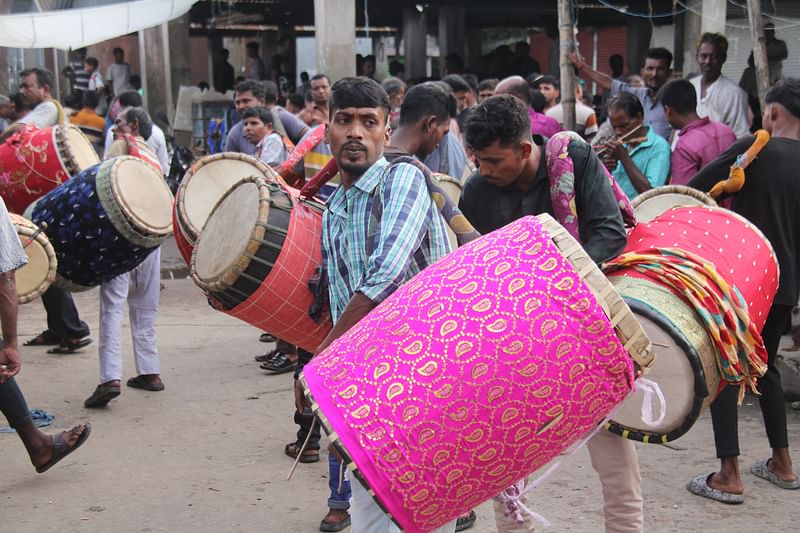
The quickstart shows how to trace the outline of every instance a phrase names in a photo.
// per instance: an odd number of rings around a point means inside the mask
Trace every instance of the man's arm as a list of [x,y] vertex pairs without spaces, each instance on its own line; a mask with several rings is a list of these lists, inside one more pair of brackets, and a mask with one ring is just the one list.
[[714,160],[702,168],[689,182],[689,186],[704,192],[708,192],[718,182],[728,178],[730,166],[733,164],[738,156],[746,151],[749,146],[753,143],[754,137],[750,135],[736,141],[729,149],[721,154]]
[[733,129],[737,139],[742,138],[749,135],[748,110],[748,101],[746,92],[740,88],[737,87],[738,90],[730,101],[726,110],[726,118],[725,122]]
[[373,309],[379,304],[357,291],[351,298],[335,325],[317,349],[316,353],[318,354],[325,350],[331,343],[345,333],[356,324]]
[[299,118],[293,114],[283,109],[280,109],[279,116],[287,135],[293,143],[297,144],[309,130],[308,126]]
[[614,79],[607,75],[593,69],[586,64],[580,56],[577,51],[573,49],[568,56],[569,60],[578,68],[578,72],[581,77],[585,77],[598,84],[598,86],[604,90],[611,90]]
[[21,131],[25,128],[24,124],[17,123],[12,125],[0,134],[0,143],[4,142],[9,138],[16,133]]
[[225,150],[227,152],[239,152],[241,151],[239,143],[240,137],[240,126],[241,122],[233,126],[228,134],[226,139]]
[[594,262],[600,264],[618,255],[626,245],[627,238],[620,210],[610,184],[601,163],[588,144],[578,141],[571,141],[569,148],[569,154],[573,161],[576,180],[576,189],[578,216],[584,249]]

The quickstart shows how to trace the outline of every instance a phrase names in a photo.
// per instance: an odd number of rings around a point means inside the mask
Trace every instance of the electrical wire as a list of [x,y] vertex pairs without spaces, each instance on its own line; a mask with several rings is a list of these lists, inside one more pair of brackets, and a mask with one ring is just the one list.
[[[652,4],[650,7],[650,12],[638,12],[630,10],[627,7],[615,5],[605,0],[598,0],[599,3],[608,8],[625,15],[648,19],[672,17],[690,10],[689,7],[681,4],[684,9],[658,13],[652,13]],[[694,7],[700,6],[702,2],[698,2]]]
[[[713,21],[719,23],[720,21],[711,17],[706,16],[702,14],[702,12],[696,10],[695,8],[687,6],[680,0],[675,0],[677,4],[683,7],[688,11],[693,13],[705,19]],[[724,21],[725,26],[730,27],[747,30],[750,30],[750,25],[743,25],[731,23],[727,21]],[[782,26],[778,27],[777,25],[775,28],[776,31],[800,26],[800,22],[795,23]]]
[[[787,22],[793,25],[798,25],[797,19],[789,19],[765,13],[762,10],[761,16],[769,19],[778,21]],[[746,4],[738,2],[734,0],[727,0],[730,4],[734,6],[742,9],[747,10],[748,6]]]

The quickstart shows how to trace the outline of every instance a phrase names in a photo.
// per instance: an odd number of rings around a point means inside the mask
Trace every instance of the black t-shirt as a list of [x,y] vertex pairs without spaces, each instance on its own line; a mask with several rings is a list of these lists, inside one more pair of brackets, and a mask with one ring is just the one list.
[[[601,263],[614,257],[622,251],[627,241],[621,213],[610,185],[599,160],[587,143],[580,141],[571,141],[567,149],[574,166],[576,202],[581,240],[585,250],[595,263]],[[535,134],[534,143],[542,148],[542,155],[535,179],[530,190],[524,193],[514,186],[503,188],[492,185],[479,171],[474,173],[465,184],[458,207],[479,233],[486,234],[524,216],[547,213],[553,215],[553,209],[544,146],[547,140]]]
[[[732,210],[750,220],[763,232],[774,248],[780,267],[780,283],[774,304],[797,305],[800,290],[798,275],[800,268],[800,177],[800,141],[783,138],[772,138],[756,158],[745,170],[745,185],[732,199]],[[734,143],[732,147],[706,166],[690,181],[688,185],[707,192],[719,181],[728,178],[729,168],[740,154],[744,153],[754,140],[754,136],[747,136]]]

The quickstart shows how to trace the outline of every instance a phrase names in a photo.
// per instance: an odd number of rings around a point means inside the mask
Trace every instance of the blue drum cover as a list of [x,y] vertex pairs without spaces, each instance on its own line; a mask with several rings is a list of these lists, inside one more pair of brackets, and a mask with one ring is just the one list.
[[[137,246],[121,235],[108,216],[97,192],[97,175],[102,166],[113,164],[113,159],[87,169],[51,191],[36,202],[30,214],[36,225],[45,222],[49,225],[45,232],[56,252],[59,277],[72,284],[88,287],[96,286],[134,269],[155,249]],[[108,172],[102,172],[103,177],[108,180]],[[69,290],[75,287],[64,286]]]

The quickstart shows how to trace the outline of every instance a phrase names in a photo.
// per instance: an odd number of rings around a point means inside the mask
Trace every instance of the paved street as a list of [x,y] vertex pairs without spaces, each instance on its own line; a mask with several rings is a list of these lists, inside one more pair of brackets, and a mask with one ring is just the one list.
[[[291,482],[285,480],[292,462],[283,455],[283,445],[293,439],[291,375],[266,376],[251,358],[265,349],[255,329],[210,309],[190,279],[166,279],[159,318],[159,345],[166,391],[158,393],[127,389],[104,410],[86,410],[81,403],[96,386],[98,370],[96,344],[77,354],[62,356],[47,355],[44,348],[23,349],[23,371],[18,379],[31,407],[46,410],[57,417],[49,430],[64,429],[78,422],[91,421],[94,431],[85,446],[45,475],[35,474],[16,436],[0,433],[0,454],[4,460],[0,497],[3,513],[1,530],[18,532],[83,531],[314,532],[325,511],[327,494],[327,462],[299,466]],[[639,448],[645,498],[646,527],[651,531],[788,531],[797,529],[800,492],[783,491],[747,473],[744,477],[748,498],[743,506],[727,506],[690,495],[683,486],[691,477],[716,468],[710,421],[707,413],[688,435],[668,447],[642,444]],[[599,531],[602,525],[600,485],[589,464],[587,451],[581,450],[535,491],[536,509],[553,523],[552,531]],[[740,424],[744,469],[769,451],[756,402],[749,396],[741,411]],[[39,301],[20,308],[21,341],[43,330],[46,318]],[[98,293],[93,291],[76,295],[77,306],[97,337]],[[795,458],[800,457],[800,411],[789,411],[789,432]],[[481,506],[475,533],[496,532],[489,504]],[[127,319],[124,331],[125,378],[135,375]]]

